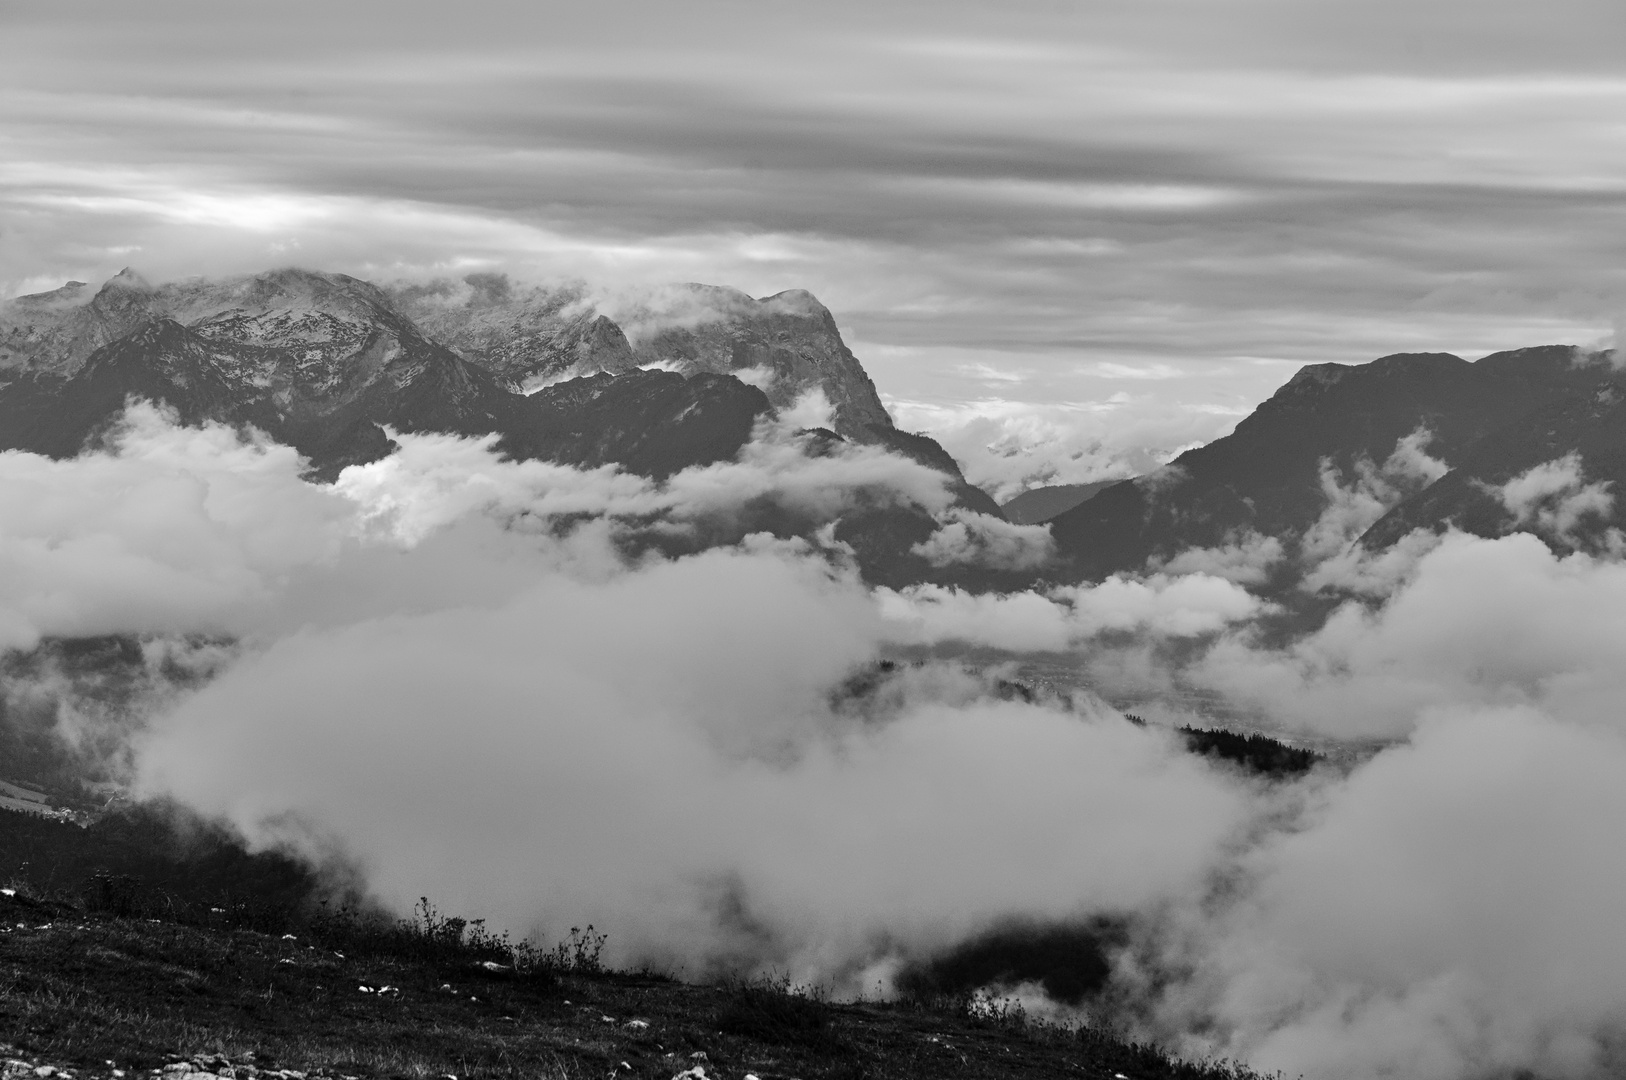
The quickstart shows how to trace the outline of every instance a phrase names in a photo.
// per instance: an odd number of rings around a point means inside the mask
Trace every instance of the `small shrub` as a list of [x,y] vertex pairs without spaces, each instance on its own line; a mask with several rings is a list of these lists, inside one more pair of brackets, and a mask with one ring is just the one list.
[[585,929],[572,927],[567,938],[556,945],[549,958],[552,966],[561,973],[594,975],[603,973],[601,954],[608,936],[597,932],[590,923]]

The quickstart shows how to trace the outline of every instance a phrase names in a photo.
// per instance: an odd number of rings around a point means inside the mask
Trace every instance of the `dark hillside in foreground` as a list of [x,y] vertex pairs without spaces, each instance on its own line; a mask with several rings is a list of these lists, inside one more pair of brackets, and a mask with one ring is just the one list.
[[502,943],[422,905],[417,919],[390,927],[331,917],[271,932],[230,923],[120,917],[11,889],[0,900],[0,1057],[20,1059],[19,1069],[70,1068],[76,1077],[153,1074],[298,1080],[308,1077],[659,1077],[783,1080],[790,1078],[944,1078],[1134,1077],[1138,1080],[1244,1080],[1246,1070],[1176,1062],[1152,1047],[1128,1043],[1094,1029],[1066,1030],[1029,1022],[1013,1007],[976,1008],[965,1001],[837,1005],[791,992],[785,985],[693,986],[652,975],[600,971],[596,936],[581,933],[549,954],[517,956]]
[[273,853],[249,854],[238,840],[223,829],[177,809],[139,806],[105,815],[88,826],[12,810],[0,810],[0,882],[22,883],[48,893],[85,898],[99,897],[101,903],[130,908],[139,896],[144,905],[170,914],[203,912],[215,907],[233,910],[241,917],[251,910],[258,920],[283,921],[312,904],[318,888],[317,878],[301,864]]

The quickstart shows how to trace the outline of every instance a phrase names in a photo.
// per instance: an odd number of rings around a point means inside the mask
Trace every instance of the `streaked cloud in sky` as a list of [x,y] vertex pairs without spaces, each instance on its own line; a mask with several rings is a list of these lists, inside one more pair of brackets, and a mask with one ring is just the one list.
[[[1132,469],[1223,432],[1302,363],[1431,348],[1471,355],[1528,344],[1601,341],[1626,305],[1626,68],[1618,49],[1619,9],[1603,3],[1198,1],[821,4],[712,3],[233,5],[0,3],[0,293],[103,278],[130,263],[154,278],[300,264],[382,278],[500,268],[526,277],[579,276],[612,283],[702,279],[762,293],[806,287],[827,303],[902,421],[936,431],[991,485],[1052,472],[1062,480]],[[1041,430],[1067,448],[1059,456],[1023,438]]]

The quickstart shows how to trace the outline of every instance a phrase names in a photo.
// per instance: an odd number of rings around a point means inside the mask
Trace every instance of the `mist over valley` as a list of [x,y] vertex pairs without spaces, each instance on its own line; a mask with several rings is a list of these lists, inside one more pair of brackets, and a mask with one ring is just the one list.
[[286,860],[263,887],[356,898],[408,917],[420,899],[543,944],[597,926],[607,964],[702,980],[783,975],[843,999],[980,991],[1068,1023],[1109,1026],[1182,1055],[1318,1077],[1594,1076],[1620,1068],[1626,939],[1617,917],[1626,768],[1622,375],[1611,350],[1543,344],[1475,359],[1426,352],[1301,368],[1227,434],[1130,479],[1026,500],[1059,511],[1007,512],[935,438],[901,429],[828,308],[800,289],[757,298],[721,285],[605,290],[577,280],[535,285],[498,273],[376,282],[311,269],[150,282],[135,271],[0,301],[0,807],[76,819],[85,839],[8,854],[75,886],[155,819],[205,823],[224,847]]

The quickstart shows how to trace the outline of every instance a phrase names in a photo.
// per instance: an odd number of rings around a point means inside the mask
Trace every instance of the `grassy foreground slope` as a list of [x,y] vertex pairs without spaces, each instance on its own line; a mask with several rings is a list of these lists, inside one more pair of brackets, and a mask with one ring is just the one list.
[[1064,1076],[1236,1080],[1253,1076],[1244,1069],[1176,1062],[1155,1049],[1089,1030],[1064,1030],[1027,1021],[1018,1011],[975,1009],[959,1001],[836,1004],[797,994],[780,984],[689,985],[657,975],[604,972],[597,963],[597,937],[584,933],[549,953],[519,949],[423,905],[416,921],[390,922],[319,915],[295,925],[267,928],[250,909],[206,908],[158,918],[115,879],[74,899],[36,895],[19,883],[0,891],[0,1056],[7,1076],[47,1076],[44,1066],[73,1077],[181,1080],[189,1074],[289,1080],[305,1077],[670,1077],[781,1080],[792,1077],[1029,1078]]

